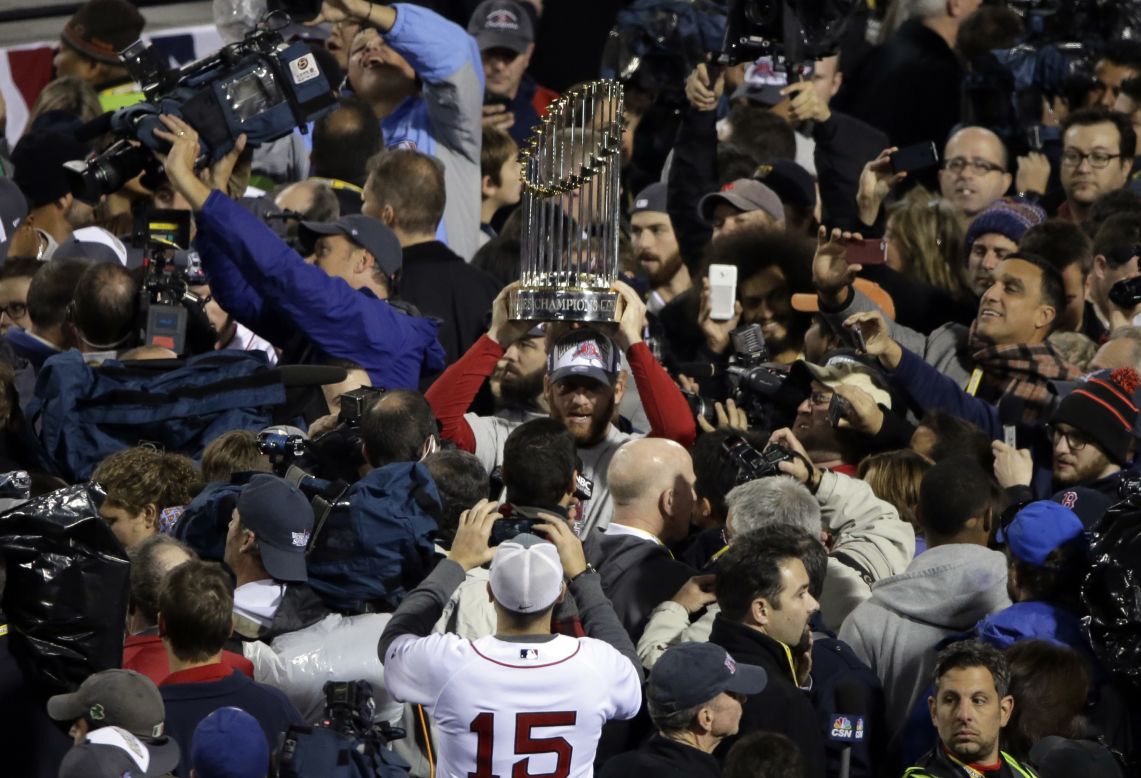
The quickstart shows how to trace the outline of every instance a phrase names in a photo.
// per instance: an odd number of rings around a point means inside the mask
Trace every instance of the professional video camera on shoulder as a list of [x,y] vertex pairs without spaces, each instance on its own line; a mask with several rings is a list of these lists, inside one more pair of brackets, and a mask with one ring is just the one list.
[[363,387],[340,394],[340,409],[336,426],[312,439],[307,439],[300,435],[277,432],[261,432],[258,437],[259,450],[269,458],[276,472],[284,477],[289,470],[295,467],[322,480],[352,482],[358,481],[360,469],[365,465],[362,453],[361,419],[371,405],[385,393],[385,389],[376,387]]
[[140,288],[139,327],[142,344],[167,348],[180,355],[206,353],[214,349],[216,334],[205,312],[206,299],[193,292],[190,287],[207,283],[198,255],[190,249],[190,211],[176,209],[151,209],[142,213],[136,222],[133,244],[144,252],[144,277]]
[[391,726],[386,722],[374,723],[375,705],[371,684],[365,680],[347,682],[330,681],[325,683],[326,717],[315,727],[293,726],[283,735],[275,775],[279,778],[312,778],[334,774],[330,770],[337,768],[336,775],[372,775],[379,776],[406,775],[411,766],[388,747],[391,742],[405,737],[405,731]]
[[109,114],[109,130],[121,139],[92,161],[67,163],[74,195],[88,202],[98,202],[100,196],[116,191],[145,170],[158,166],[152,152],[165,152],[170,145],[155,136],[155,131],[163,129],[160,114],[179,116],[197,131],[201,145],[201,163],[210,164],[228,153],[243,133],[252,147],[281,138],[330,111],[336,104],[336,96],[307,43],[286,43],[277,31],[288,24],[289,16],[275,11],[263,18],[261,24],[244,39],[177,70],[171,70],[151,45],[140,40],[120,52],[120,58],[131,76],[140,84],[147,100]]

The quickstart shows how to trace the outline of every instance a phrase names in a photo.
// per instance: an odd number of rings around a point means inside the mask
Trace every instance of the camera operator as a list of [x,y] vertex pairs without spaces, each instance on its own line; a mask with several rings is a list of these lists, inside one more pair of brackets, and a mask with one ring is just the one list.
[[348,83],[354,94],[368,102],[379,117],[386,147],[411,148],[436,157],[444,166],[448,196],[439,237],[457,254],[469,261],[477,249],[480,219],[480,157],[483,74],[477,43],[463,29],[426,8],[409,4],[381,5],[362,0],[325,0],[318,20],[335,23],[356,19],[363,25],[353,38],[348,67]]
[[17,237],[8,225],[10,240],[3,245],[3,253],[14,255],[22,251],[39,259],[113,257],[120,262],[126,261],[126,248],[114,235],[99,227],[91,226],[93,214],[91,208],[74,196],[63,166],[66,162],[85,159],[89,150],[76,140],[74,133],[66,126],[48,126],[34,129],[19,140],[12,152],[12,180],[26,197],[29,209],[20,226],[31,225],[33,246],[22,250],[14,242]]
[[[544,389],[551,417],[564,424],[574,437],[583,463],[582,474],[592,481],[594,490],[579,518],[579,534],[583,537],[593,528],[607,526],[613,509],[606,481],[606,469],[617,448],[636,434],[620,432],[613,424],[614,412],[625,391],[625,380],[619,369],[617,346],[624,349],[651,427],[649,436],[669,438],[689,447],[697,431],[684,397],[641,340],[646,309],[637,292],[620,281],[614,286],[622,299],[614,340],[589,329],[569,331],[550,345]],[[489,471],[502,463],[504,442],[520,421],[465,413],[485,380],[491,375],[505,350],[532,330],[532,322],[511,321],[508,300],[515,283],[501,291],[494,303],[490,330],[425,393],[443,427],[443,436],[455,442],[459,448],[475,453]]]
[[271,640],[279,634],[308,626],[328,613],[308,584],[305,554],[315,517],[308,501],[296,487],[271,474],[258,474],[241,489],[226,536],[224,560],[235,574],[234,609],[235,631],[248,639]]
[[310,266],[264,224],[222,192],[244,143],[240,143],[208,173],[214,190],[195,175],[195,162],[200,150],[197,133],[179,118],[162,116],[166,131],[157,130],[155,135],[173,144],[165,162],[167,176],[197,215],[197,245],[204,268],[215,292],[226,295],[219,302],[239,321],[277,345],[289,346],[299,333],[321,357],[354,360],[366,370],[375,385],[390,388],[415,388],[422,372],[442,369],[444,356],[436,337],[437,324],[399,312],[377,293],[387,294],[389,274],[400,264],[400,246],[389,230],[378,223],[365,231],[356,226],[356,237],[365,240],[372,250],[351,242],[354,225],[335,221],[337,235],[325,236],[326,245],[315,266]]
[[810,391],[798,407],[792,427],[813,465],[854,477],[859,462],[876,447],[875,437],[881,435],[905,444],[912,432],[910,425],[891,413],[892,401],[886,376],[874,367],[861,361],[849,351],[839,351],[825,357],[821,366],[800,360],[793,371],[810,379]]

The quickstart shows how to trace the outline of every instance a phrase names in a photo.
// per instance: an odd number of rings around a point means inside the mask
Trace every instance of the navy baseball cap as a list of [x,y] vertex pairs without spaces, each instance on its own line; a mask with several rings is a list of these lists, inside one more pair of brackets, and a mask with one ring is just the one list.
[[200,722],[195,729],[191,741],[190,765],[199,778],[264,778],[269,770],[269,749],[260,724],[251,714],[237,707],[224,707],[216,710]]
[[469,22],[467,30],[476,40],[481,52],[496,48],[505,48],[518,54],[523,53],[534,40],[534,32],[530,14],[522,5],[511,0],[486,0],[475,9]]
[[308,578],[305,555],[314,523],[314,516],[309,502],[297,488],[280,477],[262,473],[254,476],[242,489],[236,503],[241,525],[256,533],[262,563],[268,573],[277,581],[290,582],[306,582]]
[[654,666],[649,679],[648,696],[652,696],[656,705],[676,712],[708,702],[723,692],[752,695],[763,691],[767,683],[767,672],[759,666],[737,663],[724,648],[712,643],[689,642],[676,645],[665,651]]
[[381,270],[390,277],[400,270],[402,263],[402,248],[394,232],[378,219],[360,214],[354,214],[342,217],[332,222],[318,222],[304,221],[300,223],[297,234],[299,242],[306,254],[311,253],[318,238],[322,236],[342,235],[371,253]]
[[1106,513],[1115,501],[1108,496],[1094,489],[1083,486],[1073,486],[1059,491],[1049,498],[1053,501],[1059,503],[1074,512],[1079,518],[1087,530],[1093,530],[1097,528]]
[[996,540],[1007,545],[1013,556],[1021,561],[1036,567],[1042,567],[1052,551],[1082,536],[1084,529],[1081,519],[1071,510],[1060,503],[1048,499],[1030,503],[1017,512],[1009,524],[996,532]]
[[612,387],[620,369],[620,355],[616,346],[608,337],[588,329],[571,330],[555,342],[549,350],[547,368],[551,383],[580,374]]

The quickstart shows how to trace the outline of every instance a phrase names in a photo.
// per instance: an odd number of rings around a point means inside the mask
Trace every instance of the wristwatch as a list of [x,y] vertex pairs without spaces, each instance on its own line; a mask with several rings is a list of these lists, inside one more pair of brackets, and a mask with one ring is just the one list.
[[574,576],[573,578],[569,579],[569,583],[573,583],[581,577],[588,574],[593,574],[597,575],[598,573],[597,569],[593,565],[588,562],[584,570]]

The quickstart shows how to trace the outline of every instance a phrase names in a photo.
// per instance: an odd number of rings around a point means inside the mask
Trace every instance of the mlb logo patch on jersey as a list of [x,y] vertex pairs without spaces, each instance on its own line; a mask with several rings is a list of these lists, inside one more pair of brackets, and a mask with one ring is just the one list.
[[525,648],[519,650],[519,656],[520,660],[538,661],[539,657],[539,650],[536,648]]

